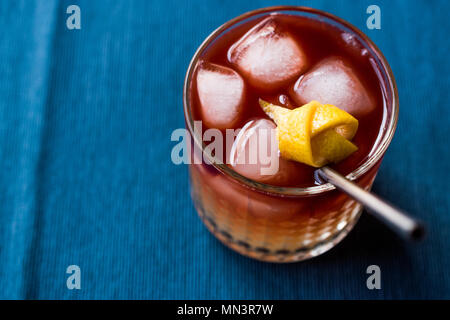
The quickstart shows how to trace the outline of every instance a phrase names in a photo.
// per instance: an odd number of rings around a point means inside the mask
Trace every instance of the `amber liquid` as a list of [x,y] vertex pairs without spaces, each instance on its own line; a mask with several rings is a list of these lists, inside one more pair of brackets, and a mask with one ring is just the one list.
[[[316,256],[330,249],[346,235],[357,221],[362,208],[361,205],[340,191],[335,190],[307,196],[286,196],[274,194],[251,188],[218,171],[214,166],[203,163],[189,165],[192,198],[200,217],[211,232],[226,245],[243,254],[260,260],[278,262],[289,262],[302,260]],[[359,118],[359,129],[353,141],[360,149],[346,159],[332,166],[343,174],[347,174],[359,167],[370,154],[379,134],[385,110],[381,86],[383,80],[379,79],[370,61],[371,57],[363,45],[355,46],[347,43],[342,30],[320,21],[293,15],[278,15],[278,21],[302,46],[306,52],[311,67],[320,61],[331,56],[339,56],[348,63],[376,103],[376,108],[371,113]],[[256,24],[267,16],[263,16],[232,27],[210,44],[201,54],[201,60],[233,68],[227,59],[227,52],[230,46]],[[251,87],[247,82],[245,114],[241,122],[236,124],[235,128],[240,128],[251,118],[267,118],[258,105],[258,99],[262,98],[276,104],[292,108],[292,104],[279,96],[289,96],[293,82],[275,91],[270,89],[263,90]],[[309,187],[317,183],[314,179],[314,168],[296,162],[298,176],[287,187]],[[201,121],[200,104],[195,81],[191,81],[189,100],[194,118]],[[370,189],[378,169],[380,161],[367,172],[355,181],[361,188]]]
[[[376,108],[371,112],[363,116],[357,117],[359,124],[359,128],[352,142],[357,145],[358,150],[340,163],[332,165],[336,170],[345,175],[351,172],[361,165],[370,153],[377,138],[385,111],[380,81],[370,61],[371,57],[368,51],[360,44],[355,46],[346,42],[345,38],[348,34],[339,29],[328,24],[311,19],[288,15],[279,15],[276,19],[283,29],[290,33],[303,47],[308,59],[310,68],[320,61],[332,56],[341,58],[351,67],[376,104]],[[284,87],[273,90],[269,88],[263,90],[253,87],[247,82],[245,105],[245,114],[241,122],[236,124],[235,128],[241,128],[248,120],[256,118],[268,118],[258,104],[258,99],[261,98],[278,105],[282,105],[291,108],[297,107],[289,98],[289,93],[292,89],[293,83],[290,83]],[[236,69],[227,59],[227,53],[230,46],[246,33],[250,29],[266,17],[262,17],[242,24],[227,32],[208,47],[201,55],[201,60]],[[290,179],[290,184],[286,187],[307,187],[315,184],[314,175],[314,168],[300,163],[295,163],[297,175],[296,179]],[[194,119],[201,120],[200,111],[200,103],[195,82],[192,80],[190,96]],[[203,130],[209,129],[204,125]]]

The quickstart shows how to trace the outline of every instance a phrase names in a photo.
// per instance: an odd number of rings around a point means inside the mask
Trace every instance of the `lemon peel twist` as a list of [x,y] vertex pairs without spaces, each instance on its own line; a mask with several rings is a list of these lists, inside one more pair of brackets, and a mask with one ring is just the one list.
[[358,120],[346,112],[332,105],[327,104],[323,105],[316,101],[312,101],[302,106],[292,110],[275,105],[260,99],[259,104],[266,114],[277,124],[276,135],[278,140],[280,153],[284,158],[301,162],[314,167],[320,167],[328,163],[335,163],[343,160],[358,149],[350,140],[354,137],[358,128]]

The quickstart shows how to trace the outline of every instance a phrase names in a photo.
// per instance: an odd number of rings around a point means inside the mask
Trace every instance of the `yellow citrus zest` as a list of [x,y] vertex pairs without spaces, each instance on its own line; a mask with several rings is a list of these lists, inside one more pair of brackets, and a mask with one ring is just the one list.
[[316,101],[312,101],[300,107],[291,110],[286,108],[275,105],[260,99],[259,104],[267,115],[274,120],[277,125],[276,133],[279,145],[279,149],[282,156],[287,159],[301,162],[316,167],[321,167],[328,163],[336,163],[344,159],[354,152],[358,149],[350,140],[354,137],[358,128],[358,120],[346,112],[332,105],[327,104],[323,105]]

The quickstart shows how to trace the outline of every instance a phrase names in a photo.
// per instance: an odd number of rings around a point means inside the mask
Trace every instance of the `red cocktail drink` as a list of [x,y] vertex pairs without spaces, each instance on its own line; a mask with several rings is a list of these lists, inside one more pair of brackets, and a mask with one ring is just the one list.
[[[237,161],[254,147],[249,142],[252,135],[263,141],[259,130],[276,128],[257,103],[260,99],[291,109],[315,100],[325,104],[333,104],[343,109],[359,120],[359,128],[352,141],[359,149],[342,161],[331,166],[366,189],[370,189],[376,174],[382,157],[392,137],[396,125],[398,105],[396,88],[390,68],[381,53],[366,36],[352,26],[336,17],[314,9],[295,7],[278,7],[253,11],[230,21],[211,34],[201,46],[193,58],[186,77],[184,96],[186,122],[195,143],[203,150],[208,143],[203,143],[203,134],[209,129],[217,129],[226,137],[226,129],[240,129],[229,147],[224,142],[220,160],[217,153],[205,157],[211,162],[189,165],[192,196],[198,213],[211,232],[223,242],[240,253],[265,261],[284,262],[298,261],[321,254],[332,247],[348,233],[356,222],[362,209],[360,204],[327,184],[320,184],[315,178],[314,167],[284,159],[277,153],[277,170],[271,174],[261,174],[261,168],[268,163]],[[194,121],[202,121],[202,132],[194,132]]]

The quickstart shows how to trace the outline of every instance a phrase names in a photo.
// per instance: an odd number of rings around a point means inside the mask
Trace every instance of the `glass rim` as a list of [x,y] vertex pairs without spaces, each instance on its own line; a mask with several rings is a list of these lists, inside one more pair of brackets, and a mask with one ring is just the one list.
[[288,11],[308,13],[318,15],[327,18],[352,31],[364,41],[364,45],[369,47],[375,55],[387,76],[387,84],[392,93],[392,111],[390,116],[387,120],[388,126],[384,135],[374,151],[361,165],[346,176],[347,179],[353,181],[361,177],[381,160],[389,145],[392,139],[396,129],[398,119],[399,107],[399,101],[396,83],[393,73],[386,59],[382,53],[369,37],[357,28],[348,22],[334,15],[321,10],[302,6],[274,6],[253,10],[240,15],[226,22],[209,34],[196,51],[188,67],[184,82],[183,91],[183,102],[185,121],[189,131],[195,143],[202,151],[202,153],[213,166],[222,173],[253,189],[268,193],[292,196],[302,196],[319,194],[336,189],[329,183],[307,187],[282,187],[267,184],[250,179],[238,173],[224,163],[218,163],[214,157],[204,151],[205,146],[201,138],[195,135],[194,130],[194,120],[192,117],[189,95],[191,79],[198,61],[203,50],[223,32],[233,25],[253,16],[266,13],[272,13],[280,11]]

